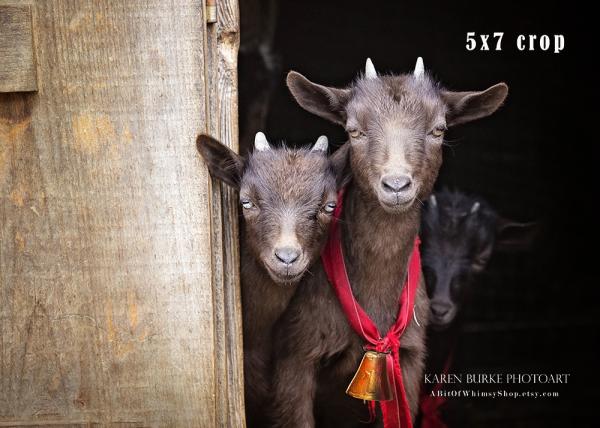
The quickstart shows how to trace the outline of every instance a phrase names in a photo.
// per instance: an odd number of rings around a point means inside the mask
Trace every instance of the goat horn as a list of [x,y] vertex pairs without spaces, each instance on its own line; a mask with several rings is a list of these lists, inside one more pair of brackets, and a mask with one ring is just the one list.
[[261,132],[257,132],[255,138],[255,149],[258,151],[263,151],[270,150],[270,146],[266,138],[265,134]]
[[367,58],[365,68],[365,78],[368,79],[373,79],[377,78],[377,73],[373,64],[373,63],[370,58]]
[[480,207],[480,203],[479,202],[475,202],[472,207],[470,211],[471,214],[473,214],[478,211]]
[[418,57],[416,63],[415,68],[413,73],[414,77],[418,80],[422,79],[422,78],[424,74],[424,63],[422,57]]
[[321,151],[326,153],[328,149],[328,139],[327,137],[323,135],[318,138],[316,142],[311,151]]
[[431,205],[434,207],[437,207],[437,200],[435,195],[431,195],[430,198]]

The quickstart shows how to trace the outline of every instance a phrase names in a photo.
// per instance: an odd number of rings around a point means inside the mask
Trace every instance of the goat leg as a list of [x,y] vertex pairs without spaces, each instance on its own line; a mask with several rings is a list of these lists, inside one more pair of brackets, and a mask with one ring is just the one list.
[[271,404],[270,415],[273,427],[280,428],[311,428],[315,426],[313,405],[316,389],[316,363],[312,361],[307,362],[299,360],[297,354],[280,360],[276,362],[273,386],[273,394],[271,398]]

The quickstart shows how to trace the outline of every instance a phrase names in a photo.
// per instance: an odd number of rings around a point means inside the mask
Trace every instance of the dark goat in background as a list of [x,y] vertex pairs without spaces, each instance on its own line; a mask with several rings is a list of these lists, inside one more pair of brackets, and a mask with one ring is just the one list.
[[[426,365],[426,373],[433,375],[442,373],[449,370],[452,363],[452,356],[460,330],[460,311],[468,299],[468,294],[478,274],[484,271],[494,251],[517,251],[527,249],[532,242],[537,231],[536,223],[520,223],[509,221],[500,216],[485,200],[477,196],[471,196],[459,191],[451,191],[446,189],[435,193],[429,198],[424,207],[420,232],[422,240],[422,262],[430,304],[429,322],[427,335],[428,355]],[[438,408],[429,393],[436,385],[425,385],[421,406],[421,416],[422,426],[433,427],[442,427],[446,424],[439,424]]]
[[421,230],[423,267],[430,303],[430,326],[435,329],[444,329],[454,321],[463,302],[465,294],[476,275],[485,269],[494,250],[515,250],[526,248],[531,241],[535,230],[535,223],[516,223],[503,218],[482,198],[468,195],[459,191],[443,190],[432,195],[426,203],[423,213]]

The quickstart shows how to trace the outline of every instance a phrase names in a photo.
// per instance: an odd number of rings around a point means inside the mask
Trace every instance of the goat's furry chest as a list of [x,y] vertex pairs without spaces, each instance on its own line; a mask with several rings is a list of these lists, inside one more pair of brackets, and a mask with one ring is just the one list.
[[[334,426],[338,427],[355,426],[357,421],[368,419],[367,407],[361,402],[346,395],[345,391],[357,368],[363,355],[363,340],[351,329],[321,266],[317,266],[313,277],[299,289],[277,329],[277,335],[275,339],[275,358],[292,356],[297,362],[298,367],[315,364],[316,368],[316,392],[314,410],[318,426]],[[400,364],[402,368],[406,392],[412,415],[416,414],[425,353],[425,335],[429,302],[422,282],[417,294],[415,305],[417,322],[412,318],[401,339]],[[397,313],[398,301],[396,300],[392,313]]]
[[242,256],[242,304],[244,339],[244,348],[249,349],[259,347],[267,349],[272,339],[273,327],[287,308],[296,290],[296,285],[283,285],[274,283],[268,275],[256,262],[251,256],[243,251]]
[[[295,295],[288,309],[276,329],[275,343],[277,343],[275,352],[293,352],[300,358],[316,360],[320,367],[325,368],[331,373],[345,378],[353,374],[363,354],[363,340],[352,330],[320,263],[314,270],[314,276],[308,278]],[[419,354],[424,352],[425,331],[428,309],[428,302],[423,283],[420,285],[415,303],[416,317],[419,321],[419,326],[412,318],[401,340],[401,348]],[[383,335],[395,320],[399,307],[397,298],[370,295],[366,297],[363,307],[380,328],[384,326]],[[398,281],[398,290],[399,297],[402,281]]]

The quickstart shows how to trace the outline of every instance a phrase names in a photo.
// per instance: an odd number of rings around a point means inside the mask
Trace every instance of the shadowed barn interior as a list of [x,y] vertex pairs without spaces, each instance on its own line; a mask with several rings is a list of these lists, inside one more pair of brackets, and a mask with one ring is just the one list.
[[[265,129],[274,141],[285,136],[288,144],[306,144],[325,133],[334,145],[346,141],[343,129],[303,110],[294,101],[285,86],[285,74],[292,69],[323,85],[345,86],[363,70],[365,59],[370,56],[379,72],[408,72],[419,55],[424,58],[426,70],[452,90],[480,90],[502,80],[509,85],[509,96],[504,106],[492,117],[452,129],[447,135],[443,166],[437,184],[484,197],[502,216],[519,221],[537,221],[540,230],[528,252],[495,252],[484,273],[478,277],[464,312],[465,319],[455,353],[455,373],[571,373],[568,385],[503,385],[504,389],[518,391],[558,391],[559,397],[540,399],[454,399],[446,418],[457,426],[509,427],[589,426],[593,409],[595,364],[598,359],[599,322],[595,309],[600,296],[595,284],[594,253],[590,250],[598,231],[590,201],[597,197],[591,165],[597,154],[592,103],[597,89],[584,61],[588,28],[572,6],[558,2],[502,3],[493,8],[465,1],[432,4],[399,2],[313,1],[299,2],[241,1],[241,45],[239,63],[241,149],[249,147],[254,133]],[[515,41],[520,34],[564,34],[566,47],[560,54],[538,50],[520,52]],[[466,33],[488,34],[504,31],[502,51],[466,51]],[[480,385],[481,390],[496,391],[499,385]]]

